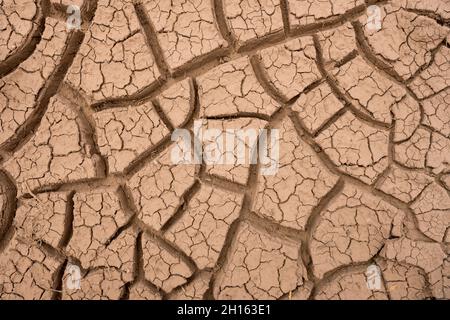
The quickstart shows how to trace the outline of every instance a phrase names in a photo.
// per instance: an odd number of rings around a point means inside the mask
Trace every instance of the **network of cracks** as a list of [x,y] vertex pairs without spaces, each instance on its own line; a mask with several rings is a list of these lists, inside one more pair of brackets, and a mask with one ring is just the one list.
[[[335,1],[293,0],[0,0],[0,299],[450,299],[450,2],[446,0]],[[176,164],[171,161],[172,133],[179,128],[191,130],[195,120],[202,120],[206,129],[277,129],[279,133],[279,170],[273,175],[260,175],[260,164]],[[67,8],[73,4],[82,9],[80,29],[67,29]],[[368,287],[366,269],[374,265],[381,271],[381,285],[375,289]],[[73,266],[82,274],[79,288],[65,285]]]

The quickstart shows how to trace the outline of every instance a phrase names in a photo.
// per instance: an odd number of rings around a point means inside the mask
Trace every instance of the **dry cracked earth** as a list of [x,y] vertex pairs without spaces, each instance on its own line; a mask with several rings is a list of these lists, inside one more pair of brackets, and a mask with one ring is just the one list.
[[[450,299],[450,0],[366,0],[0,0],[0,299]],[[273,175],[260,175],[261,165],[177,165],[170,162],[171,134],[177,128],[191,129],[198,118],[209,128],[279,129],[279,170]],[[66,8],[73,3],[81,8],[81,28],[68,31]],[[381,287],[375,291],[367,287],[366,269],[373,264],[381,268]],[[71,265],[81,268],[81,288],[73,289],[65,285]],[[381,29],[369,28],[369,5],[378,5]]]

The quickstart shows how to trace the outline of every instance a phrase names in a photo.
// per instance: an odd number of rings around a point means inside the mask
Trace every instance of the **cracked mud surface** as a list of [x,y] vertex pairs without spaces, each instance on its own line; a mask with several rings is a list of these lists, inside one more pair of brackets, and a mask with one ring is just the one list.
[[[164,1],[148,0],[0,0],[0,299],[450,299],[450,1],[377,0],[185,0]],[[176,128],[193,130],[195,120],[202,120],[205,129],[276,129],[279,133],[279,168],[274,175],[260,175],[261,164],[176,164],[171,161],[171,134]],[[81,30],[66,29],[66,8],[72,4],[81,6]],[[369,28],[367,6],[375,4],[380,8],[381,30]],[[375,266],[380,270],[380,287],[372,290],[367,285],[367,268]],[[74,265],[81,273],[80,289],[66,286]]]

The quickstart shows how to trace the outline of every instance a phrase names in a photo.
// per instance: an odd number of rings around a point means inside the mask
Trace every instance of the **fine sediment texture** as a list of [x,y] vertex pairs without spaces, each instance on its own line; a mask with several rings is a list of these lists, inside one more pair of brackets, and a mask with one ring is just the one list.
[[[435,0],[429,6],[418,0],[362,1],[258,0],[0,0],[0,299],[450,299],[450,2]],[[171,153],[178,143],[170,138],[177,128],[191,133],[200,119],[205,130],[278,130],[279,168],[271,175],[264,175],[260,157],[255,163],[222,164],[172,162]],[[68,9],[72,4],[80,8],[79,29],[67,29]],[[367,270],[375,266],[380,273],[380,284],[376,289],[369,287]],[[80,271],[80,289],[66,285],[74,268]],[[245,142],[244,151],[248,153],[254,146]]]

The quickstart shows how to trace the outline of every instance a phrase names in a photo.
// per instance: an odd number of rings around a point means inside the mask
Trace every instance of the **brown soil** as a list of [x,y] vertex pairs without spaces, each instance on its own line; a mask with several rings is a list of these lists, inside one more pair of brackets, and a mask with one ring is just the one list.
[[[446,0],[335,1],[291,0],[83,0],[0,0],[0,299],[450,299],[450,2]],[[209,128],[279,129],[280,169],[272,176],[258,174],[261,165],[177,165],[170,162],[171,134],[177,128],[191,129],[198,118]],[[67,5],[81,5],[81,30],[66,29]],[[377,291],[367,288],[366,268],[376,264],[381,271],[381,286]],[[374,4],[380,6],[381,30],[368,28],[367,6]],[[81,288],[75,291],[66,286],[69,265],[81,268]]]

